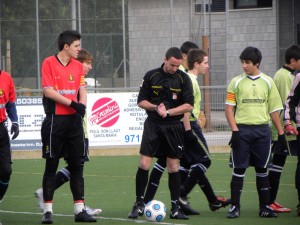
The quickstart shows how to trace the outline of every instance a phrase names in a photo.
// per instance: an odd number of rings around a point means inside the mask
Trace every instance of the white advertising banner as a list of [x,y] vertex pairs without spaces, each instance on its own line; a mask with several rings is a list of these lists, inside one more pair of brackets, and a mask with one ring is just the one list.
[[[139,145],[141,141],[143,129],[143,125],[147,115],[145,111],[137,106],[137,92],[124,92],[122,93],[88,93],[87,114],[87,127],[90,146],[100,146],[135,145]],[[42,146],[40,132],[42,122],[45,116],[42,104],[42,97],[23,97],[17,99],[17,109],[19,120],[20,133],[18,137],[11,142],[12,150],[24,150],[41,149]],[[10,123],[8,123],[8,128],[10,128]]]
[[121,145],[135,145],[140,144],[142,136],[143,125],[147,115],[145,111],[137,106],[137,97],[138,93],[134,92],[128,93],[110,93],[90,94],[88,95],[87,114],[87,126],[90,146],[98,146]]

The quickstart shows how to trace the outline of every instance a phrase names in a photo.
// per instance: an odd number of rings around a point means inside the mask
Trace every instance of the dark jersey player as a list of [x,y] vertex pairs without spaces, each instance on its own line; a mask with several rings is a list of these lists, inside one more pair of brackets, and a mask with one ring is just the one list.
[[179,160],[182,156],[184,151],[183,141],[184,133],[184,129],[180,120],[184,113],[192,110],[194,101],[192,85],[188,75],[178,69],[182,62],[182,55],[179,48],[173,47],[167,50],[164,61],[161,67],[148,71],[145,75],[138,96],[138,106],[146,110],[148,116],[144,124],[144,128],[140,150],[141,156],[136,176],[136,201],[128,218],[136,218],[143,213],[144,205],[144,194],[148,181],[148,175],[153,157],[167,157],[166,163],[169,174],[169,186],[171,197],[171,208],[170,219],[189,219],[179,208],[180,183],[179,168]]
[[10,74],[2,70],[0,73],[0,203],[3,199],[4,195],[7,191],[12,171],[12,163],[10,143],[10,139],[7,128],[5,122],[8,117],[12,123],[11,129],[12,139],[14,139],[19,135],[19,131],[18,118],[15,101],[16,101],[16,96],[14,84],[13,80]]

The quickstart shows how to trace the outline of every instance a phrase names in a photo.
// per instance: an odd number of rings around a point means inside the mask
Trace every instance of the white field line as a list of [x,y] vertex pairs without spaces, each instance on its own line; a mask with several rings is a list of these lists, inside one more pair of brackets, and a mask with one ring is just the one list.
[[[158,224],[167,225],[188,225],[186,224],[171,223],[163,222],[151,222],[144,220],[137,220],[121,218],[115,218],[107,217],[95,216],[95,218],[105,220],[109,220],[120,221],[127,222],[144,223]],[[0,210],[1,213],[19,214],[28,215],[42,215],[41,213],[29,212],[22,212],[12,211]],[[74,217],[74,215],[66,214],[58,214],[54,213],[53,216],[64,217]]]

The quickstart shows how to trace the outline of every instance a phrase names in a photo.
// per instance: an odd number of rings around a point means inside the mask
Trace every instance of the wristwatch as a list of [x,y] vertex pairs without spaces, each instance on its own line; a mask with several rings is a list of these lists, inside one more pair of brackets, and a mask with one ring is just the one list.
[[167,117],[171,116],[170,115],[170,114],[169,110],[165,111],[167,112]]

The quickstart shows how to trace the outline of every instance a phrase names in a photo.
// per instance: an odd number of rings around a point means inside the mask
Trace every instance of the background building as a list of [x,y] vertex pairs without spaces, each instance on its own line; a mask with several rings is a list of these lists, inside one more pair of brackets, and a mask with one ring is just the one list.
[[[91,0],[87,1],[79,0],[62,1],[58,0],[1,0],[0,5],[0,61],[1,68],[10,71],[18,88],[40,89],[40,66],[46,56],[57,53],[56,37],[62,30],[71,29],[78,29],[82,35],[82,46],[93,53],[95,60],[93,69],[89,77],[98,82],[100,89],[109,88],[138,87],[144,74],[148,70],[159,66],[162,62],[165,51],[172,46],[180,46],[185,40],[190,40],[209,49],[210,63],[210,76],[206,81],[205,85],[214,86],[226,85],[232,77],[242,72],[238,57],[241,51],[249,45],[255,46],[262,50],[263,57],[261,70],[271,76],[284,63],[283,58],[285,49],[292,44],[300,44],[300,16],[298,12],[300,8],[300,1],[292,0]],[[204,85],[203,80],[199,80],[199,85]]]

